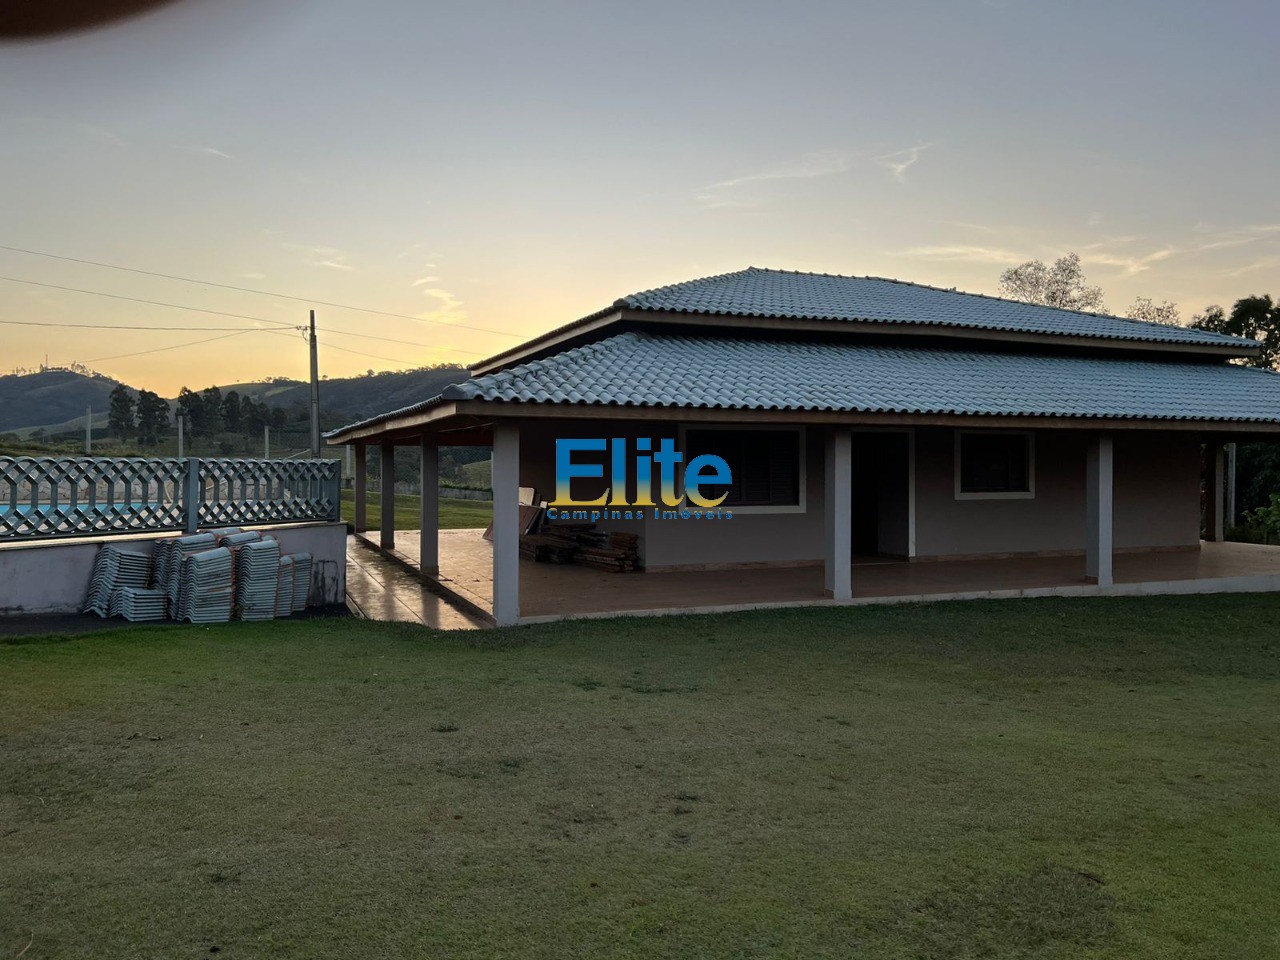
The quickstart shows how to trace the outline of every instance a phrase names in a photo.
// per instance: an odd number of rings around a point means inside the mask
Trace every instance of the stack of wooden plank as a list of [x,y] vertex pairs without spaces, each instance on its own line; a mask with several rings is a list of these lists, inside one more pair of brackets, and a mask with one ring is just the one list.
[[596,530],[593,524],[553,524],[545,524],[541,533],[526,535],[520,538],[520,553],[522,558],[548,563],[577,564],[594,568],[620,572],[637,570],[639,565],[637,535],[618,532],[608,533]]
[[638,539],[637,535],[618,532],[605,533],[593,533],[593,542],[585,544],[574,559],[576,563],[597,569],[621,572],[635,571],[638,567]]
[[540,562],[568,564],[572,563],[581,546],[575,534],[550,525],[543,533],[525,535],[520,538],[520,554],[523,559],[530,559]]

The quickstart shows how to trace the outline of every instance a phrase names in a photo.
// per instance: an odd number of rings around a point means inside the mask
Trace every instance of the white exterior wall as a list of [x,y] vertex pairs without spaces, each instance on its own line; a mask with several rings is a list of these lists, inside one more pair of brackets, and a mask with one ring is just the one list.
[[[1088,433],[1081,431],[1035,431],[1035,497],[1030,499],[956,500],[954,493],[954,431],[948,427],[915,429],[915,541],[917,558],[1083,552],[1085,547],[1085,488]],[[765,564],[822,563],[825,541],[823,431],[813,427],[806,431],[806,509],[799,513],[740,513],[730,521],[601,521],[599,528],[623,530],[641,535],[641,554],[648,569]],[[1116,549],[1193,548],[1199,544],[1200,444],[1192,434],[1114,432],[1114,540]],[[554,440],[563,437],[647,437],[680,439],[678,423],[652,421],[546,421],[523,423],[521,430],[521,484],[536,487],[540,499],[554,499]],[[891,497],[881,484],[881,500],[897,516],[882,525],[881,548],[906,555],[907,497]],[[860,433],[854,428],[853,472],[870,466],[860,456]]]
[[[5,544],[0,549],[0,616],[79,613],[83,609],[94,558],[101,546],[108,543],[130,551],[150,553],[157,539],[176,535],[170,533],[148,534]],[[314,559],[310,602],[313,606],[345,603],[346,541],[346,523],[310,523],[247,528],[271,533],[280,542],[283,553],[310,552]]]
[[[917,557],[932,557],[1079,552],[1085,547],[1085,478],[1089,435],[1083,432],[1035,431],[1035,497],[1030,499],[956,500],[954,493],[954,430],[942,428],[923,428],[916,431],[916,463]],[[1116,431],[1114,435],[1114,532],[1116,549],[1193,547],[1199,544],[1199,444],[1193,436]]]

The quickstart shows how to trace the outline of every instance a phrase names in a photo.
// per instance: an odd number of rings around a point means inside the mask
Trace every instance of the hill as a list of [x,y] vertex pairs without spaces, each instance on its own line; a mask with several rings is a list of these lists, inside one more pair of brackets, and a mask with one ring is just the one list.
[[[385,371],[352,378],[335,378],[322,381],[320,385],[321,408],[326,422],[347,422],[417,403],[437,395],[445,386],[465,379],[469,372],[462,367],[442,366],[402,372]],[[289,407],[299,404],[306,405],[310,400],[309,385],[301,381],[276,380],[265,383],[244,383],[219,386],[224,396],[231,389],[272,406]]]
[[86,407],[92,407],[95,412],[95,424],[100,413],[104,423],[109,395],[119,381],[100,375],[87,375],[68,370],[50,369],[27,374],[0,376],[0,432],[15,432],[26,428],[74,423],[77,419],[82,430]]
[[[109,395],[119,381],[101,375],[58,369],[0,376],[0,433],[15,433],[24,437],[41,428],[50,436],[83,429],[86,407],[93,407],[95,427],[105,426]],[[443,366],[400,372],[383,372],[351,378],[333,378],[320,383],[321,408],[325,425],[335,425],[416,403],[438,394],[445,385],[465,379],[468,372],[462,367]],[[233,390],[275,407],[290,408],[309,404],[309,387],[305,382],[282,379],[266,381],[218,385],[223,394]],[[210,384],[190,383],[191,389],[199,391]]]

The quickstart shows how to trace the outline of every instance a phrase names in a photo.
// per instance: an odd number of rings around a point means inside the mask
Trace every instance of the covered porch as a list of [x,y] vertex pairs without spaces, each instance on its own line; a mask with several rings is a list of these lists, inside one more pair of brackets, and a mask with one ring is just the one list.
[[[437,596],[451,598],[468,616],[501,625],[589,616],[747,609],[755,607],[1018,596],[1209,592],[1280,589],[1280,549],[1220,543],[1224,536],[1223,469],[1226,436],[1180,430],[1156,435],[1123,429],[1099,431],[1058,423],[1044,433],[1043,467],[1035,499],[967,500],[951,488],[953,424],[904,418],[901,423],[788,423],[801,432],[801,511],[721,521],[716,529],[647,520],[643,529],[651,552],[645,573],[625,574],[520,559],[520,502],[522,485],[548,499],[547,453],[570,420],[461,417],[454,410],[435,422],[379,426],[355,441],[355,534]],[[474,531],[440,531],[437,507],[440,446],[479,443],[492,448],[493,532],[491,543]],[[887,472],[902,494],[892,500],[905,548],[896,556],[867,557],[859,545],[859,523],[869,506],[860,480],[881,461],[867,444],[876,429],[898,434],[899,466]],[[395,446],[416,446],[420,458],[421,508],[418,530],[394,530]],[[1151,509],[1142,492],[1163,468],[1155,453],[1177,446],[1180,483],[1176,509]],[[655,542],[679,526],[684,537],[678,549],[719,544],[710,560],[689,554],[679,566],[653,561]],[[1042,542],[1035,530],[1050,523],[1075,547],[993,550],[989,534],[972,553],[984,530],[1001,530],[1005,541]],[[368,532],[364,508],[369,449],[380,459],[382,529]],[[1176,546],[1132,549],[1155,526],[1172,520]],[[575,428],[610,436],[635,428],[634,424],[585,422]],[[1196,506],[1196,449],[1203,443],[1206,478],[1201,509]],[[769,555],[768,562],[742,562],[744,546]],[[669,424],[647,424],[641,429],[676,432],[674,416]],[[1203,543],[1197,535],[1202,508],[1205,520]],[[984,433],[1001,432],[989,417]],[[917,541],[933,547],[917,553]]]
[[[522,623],[613,616],[723,612],[811,605],[848,605],[1016,597],[1183,594],[1280,590],[1280,546],[1205,541],[1200,549],[1115,554],[1113,584],[1100,586],[1083,577],[1081,556],[911,562],[886,560],[853,563],[847,600],[827,598],[822,565],[657,572],[627,577],[577,566],[518,561]],[[421,566],[419,531],[399,531],[389,551],[367,538],[368,551],[354,555],[361,566],[362,609],[372,618],[393,607],[392,597],[420,611],[421,623],[447,628],[466,628],[493,616],[493,546],[476,530],[447,530],[439,532],[439,573],[426,584],[410,575]],[[413,619],[397,613],[386,618]]]

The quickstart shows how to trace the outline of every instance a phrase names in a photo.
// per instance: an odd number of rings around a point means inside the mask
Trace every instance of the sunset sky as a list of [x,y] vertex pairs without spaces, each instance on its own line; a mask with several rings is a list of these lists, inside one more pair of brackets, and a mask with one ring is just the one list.
[[[752,265],[893,277],[993,294],[1006,266],[1076,250],[1116,313],[1139,295],[1178,302],[1184,316],[1253,293],[1280,293],[1280,144],[1274,64],[1280,17],[1271,3],[954,1],[942,2],[484,2],[442,5],[411,0],[194,0],[91,34],[0,49],[0,245],[407,315],[399,318],[320,306],[322,371],[330,376],[479,358],[645,288]],[[0,369],[74,361],[172,396],[180,386],[307,374],[305,345],[287,326],[305,321],[306,303],[0,250],[0,321],[193,327],[165,332],[0,325]],[[70,287],[239,315],[234,318],[56,289]],[[273,328],[163,352],[129,355],[261,327]]]

